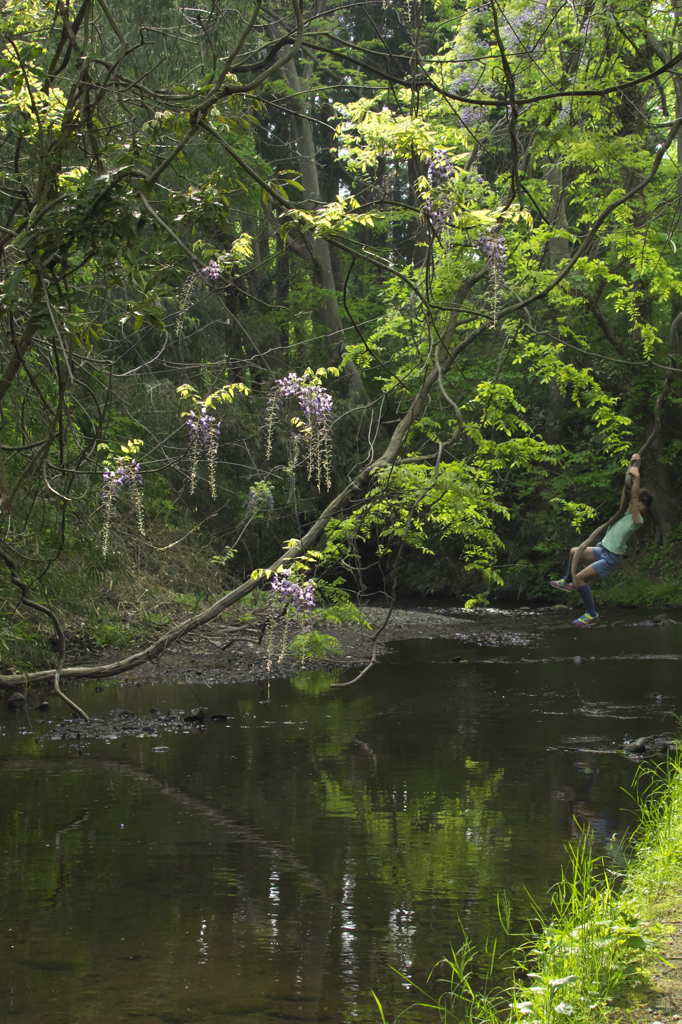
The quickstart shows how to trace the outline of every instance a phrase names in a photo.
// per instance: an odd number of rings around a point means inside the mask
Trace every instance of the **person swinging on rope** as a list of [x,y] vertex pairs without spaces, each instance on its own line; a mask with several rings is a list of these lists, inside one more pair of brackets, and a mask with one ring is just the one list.
[[626,550],[626,545],[631,536],[643,525],[643,516],[652,503],[653,497],[646,489],[640,487],[639,465],[642,457],[636,453],[631,458],[621,498],[621,509],[628,505],[627,511],[608,528],[601,543],[593,547],[586,547],[582,555],[582,560],[590,563],[577,573],[575,589],[572,580],[572,562],[578,547],[571,548],[567,571],[564,578],[550,581],[553,588],[568,592],[577,589],[585,605],[586,612],[575,620],[574,625],[584,627],[596,624],[599,620],[589,582],[597,577],[604,578],[619,569]]

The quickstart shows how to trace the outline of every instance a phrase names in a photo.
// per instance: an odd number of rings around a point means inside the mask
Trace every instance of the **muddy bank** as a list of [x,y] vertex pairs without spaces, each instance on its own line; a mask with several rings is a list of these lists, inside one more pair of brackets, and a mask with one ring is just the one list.
[[[232,623],[214,623],[185,637],[171,646],[160,658],[111,679],[130,683],[183,677],[212,684],[286,677],[301,670],[360,668],[369,663],[377,633],[381,630],[376,651],[380,656],[393,641],[430,638],[468,640],[485,647],[496,647],[509,642],[517,644],[545,630],[576,630],[572,623],[576,610],[567,605],[557,604],[534,609],[524,606],[505,609],[495,608],[469,611],[459,607],[414,607],[394,609],[387,626],[381,631],[387,617],[385,608],[366,608],[365,613],[371,629],[352,624],[331,626],[325,623],[317,628],[338,640],[338,651],[333,657],[308,659],[302,667],[301,660],[288,653],[280,662],[276,656],[268,672],[268,656],[265,643],[248,640],[235,641]],[[675,623],[666,613],[647,619],[624,619],[622,609],[611,609],[590,631],[638,627],[658,628]],[[93,668],[122,658],[131,652],[107,649],[92,657],[70,659],[70,664]],[[50,691],[50,683],[31,688],[34,705]],[[76,689],[82,684],[63,679],[64,690]]]
[[[188,635],[168,649],[157,662],[149,663],[117,678],[139,680],[193,672],[199,675],[206,673],[223,682],[256,680],[266,676],[277,677],[288,676],[302,668],[300,659],[288,654],[279,662],[276,657],[268,673],[268,655],[264,642],[235,641],[227,623],[217,623]],[[555,605],[535,610],[524,607],[510,610],[487,609],[473,612],[457,607],[419,607],[394,609],[386,628],[382,630],[378,643],[379,655],[392,641],[422,638],[455,638],[464,634],[501,639],[511,631],[535,630],[543,625],[556,627],[562,615],[570,624],[572,612],[567,606]],[[319,630],[334,637],[339,645],[339,653],[332,657],[306,659],[306,669],[343,668],[367,663],[371,657],[375,636],[386,621],[386,608],[369,608],[364,611],[371,628],[364,628],[354,624],[317,626]],[[76,662],[81,665],[110,662],[129,653],[110,649],[95,660]]]

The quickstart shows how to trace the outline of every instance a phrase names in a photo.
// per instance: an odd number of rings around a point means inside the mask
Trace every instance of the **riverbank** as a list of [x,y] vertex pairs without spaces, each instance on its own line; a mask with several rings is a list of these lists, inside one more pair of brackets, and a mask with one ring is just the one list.
[[[239,615],[219,619],[183,637],[169,646],[159,659],[120,674],[125,680],[142,680],[163,675],[190,673],[218,675],[224,683],[288,677],[304,668],[340,671],[369,664],[376,640],[378,657],[386,653],[394,642],[415,639],[453,640],[480,648],[496,648],[509,642],[523,646],[547,630],[577,632],[572,620],[577,613],[575,607],[560,603],[554,605],[497,607],[469,610],[457,606],[411,605],[395,608],[386,624],[387,609],[377,605],[362,609],[363,621],[329,622],[324,615],[313,619],[313,627],[334,642],[333,650],[322,657],[307,657],[302,665],[302,658],[290,650],[279,660],[281,636],[275,636],[272,664],[268,670],[268,644],[253,623],[253,613],[245,615],[248,633],[235,640],[235,627],[241,620]],[[130,634],[125,646],[97,644],[96,639],[74,629],[70,631],[67,664],[92,667],[94,679],[99,666],[112,663],[155,641],[159,633],[153,629],[139,629]],[[677,623],[666,611],[644,618],[640,612],[615,608],[603,608],[600,623],[590,629],[589,634],[635,628],[657,632]],[[22,671],[29,666],[4,663],[3,671]],[[53,652],[48,661],[42,660],[40,668],[54,663]],[[13,684],[0,684],[0,689],[17,689]]]
[[[377,654],[383,653],[391,642],[398,640],[428,638],[455,638],[459,636],[502,637],[511,629],[536,628],[539,624],[556,625],[561,612],[571,621],[570,608],[561,604],[532,609],[528,607],[469,611],[457,606],[413,605],[393,609],[386,625],[387,609],[381,606],[366,606],[355,619],[339,622],[330,621],[324,611],[313,615],[312,628],[334,641],[333,652],[323,657],[306,656],[305,666],[314,669],[344,668],[369,662],[377,638]],[[268,671],[269,651],[263,633],[262,605],[253,607],[247,605],[246,612],[238,611],[223,616],[171,643],[158,662],[143,664],[125,676],[143,679],[163,671],[171,673],[195,670],[224,670],[232,681],[250,681],[268,676],[288,676],[302,668],[302,658],[289,649],[280,659],[281,633],[274,637],[272,665]],[[67,664],[97,666],[113,662],[156,641],[160,632],[170,628],[168,620],[162,627],[146,622],[131,609],[124,613],[128,633],[117,632],[114,643],[105,643],[83,623],[73,622],[67,630]],[[22,661],[18,663],[3,662],[3,672],[22,671],[30,665]],[[53,664],[55,656],[51,651],[49,657],[40,659],[40,668]],[[46,627],[41,636],[46,648],[52,637]],[[235,638],[235,628],[245,626],[244,634]]]
[[682,1018],[682,765],[679,761],[662,767],[646,767],[638,780],[640,784],[642,818],[634,838],[637,851],[624,874],[591,858],[589,841],[573,851],[571,865],[554,892],[549,920],[544,930],[517,949],[516,979],[505,995],[510,1013],[500,1011],[500,992],[474,992],[465,981],[452,986],[451,1005],[460,1007],[459,1019],[525,1023],[567,1020],[590,1024],[607,1019],[612,1024],[670,1024]]
[[642,821],[638,834],[638,853],[627,877],[621,902],[625,908],[629,903],[639,915],[648,938],[653,944],[645,962],[649,977],[649,990],[645,998],[637,999],[623,1016],[631,1024],[655,1021],[665,1024],[682,1018],[682,764],[678,761],[669,763],[666,771],[650,777],[650,787],[642,811]]
[[[126,676],[142,679],[163,673],[171,675],[184,672],[224,672],[232,682],[288,677],[302,668],[336,670],[366,666],[370,661],[376,640],[378,657],[387,652],[392,643],[403,640],[426,639],[455,640],[481,648],[495,648],[508,642],[524,645],[540,631],[562,629],[574,631],[573,619],[577,611],[565,604],[556,604],[532,608],[528,606],[466,610],[460,607],[414,605],[394,608],[386,625],[387,611],[384,607],[364,607],[363,614],[366,624],[347,622],[338,624],[314,620],[314,628],[332,638],[337,645],[332,655],[324,657],[307,657],[303,664],[300,657],[289,651],[279,660],[279,637],[275,637],[273,662],[269,669],[267,644],[262,640],[243,640],[235,642],[231,631],[235,620],[221,619],[187,636],[169,647],[158,663],[143,665]],[[592,631],[636,627],[658,630],[677,623],[666,612],[646,618],[616,608],[605,611],[600,624]],[[122,656],[125,652],[112,648],[103,651],[92,661],[94,665]]]

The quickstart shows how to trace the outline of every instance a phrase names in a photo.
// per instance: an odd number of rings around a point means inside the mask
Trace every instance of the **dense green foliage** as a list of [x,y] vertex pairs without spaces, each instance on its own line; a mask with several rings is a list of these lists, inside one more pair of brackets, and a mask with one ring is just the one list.
[[[1,554],[12,577],[3,579],[4,637],[31,643],[33,625],[15,612],[17,587],[67,614],[117,624],[121,574],[143,572],[168,623],[179,584],[167,567],[181,540],[203,564],[194,593],[197,604],[255,574],[254,587],[271,576],[257,570],[317,548],[313,561],[293,564],[301,583],[313,572],[322,580],[365,590],[407,589],[484,599],[503,584],[513,593],[540,594],[577,530],[615,509],[626,452],[639,448],[652,427],[657,396],[664,396],[643,474],[656,499],[644,546],[668,544],[653,557],[675,560],[679,500],[674,485],[682,452],[676,385],[677,318],[681,311],[680,230],[682,132],[678,10],[647,3],[458,2],[343,5],[249,2],[203,9],[86,0],[78,6],[19,0],[3,5],[0,242],[2,246],[0,421]],[[335,403],[322,433],[293,399],[267,409],[274,381],[309,370],[306,382]],[[192,435],[204,408],[212,426]]]

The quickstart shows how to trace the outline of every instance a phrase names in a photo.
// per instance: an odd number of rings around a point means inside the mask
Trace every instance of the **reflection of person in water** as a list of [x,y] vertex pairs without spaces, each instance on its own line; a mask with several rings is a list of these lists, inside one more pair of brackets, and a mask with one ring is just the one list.
[[574,767],[586,776],[584,782],[577,792],[573,786],[567,786],[553,792],[551,799],[567,803],[571,817],[571,838],[578,840],[583,838],[588,830],[594,839],[606,845],[610,844],[618,827],[618,823],[607,818],[604,812],[595,810],[591,804],[593,791],[599,771],[598,767],[588,762],[574,762]]

